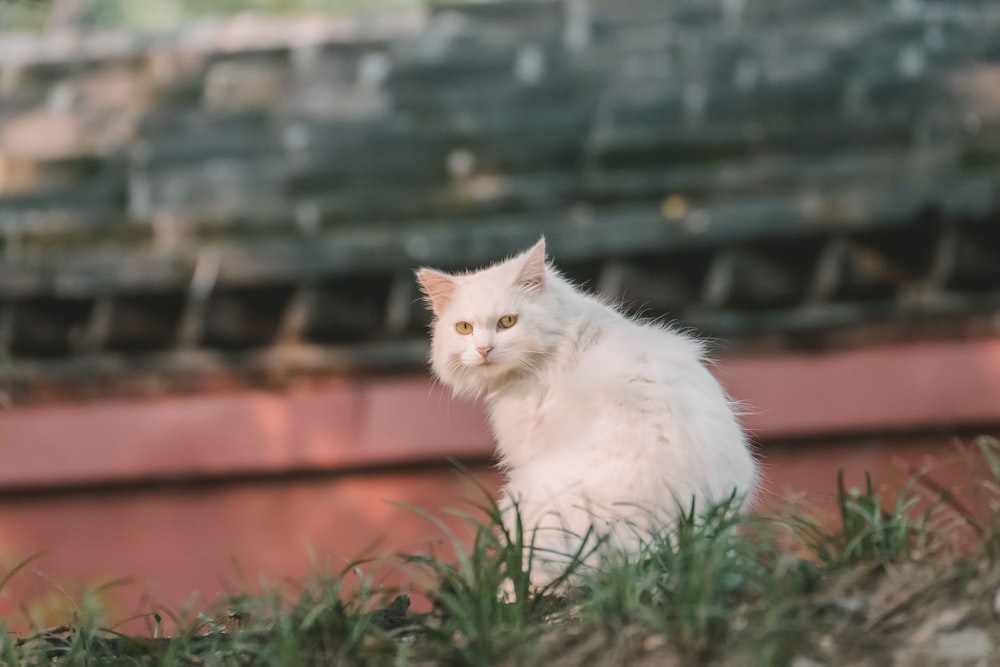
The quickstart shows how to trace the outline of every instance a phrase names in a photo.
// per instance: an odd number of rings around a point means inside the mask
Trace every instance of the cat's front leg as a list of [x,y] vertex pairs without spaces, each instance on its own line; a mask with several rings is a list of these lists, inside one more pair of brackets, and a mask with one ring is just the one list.
[[[516,503],[506,493],[502,515],[505,539],[503,547],[511,550],[506,561],[512,567],[517,563],[519,571],[517,576],[527,576],[530,589],[536,592],[558,593],[578,583],[583,572],[596,566],[600,541],[592,515],[576,495],[565,492],[556,496],[563,502],[556,502],[552,497],[542,500],[536,496],[519,495]],[[503,591],[510,594],[513,590],[513,584],[508,576],[509,585]]]

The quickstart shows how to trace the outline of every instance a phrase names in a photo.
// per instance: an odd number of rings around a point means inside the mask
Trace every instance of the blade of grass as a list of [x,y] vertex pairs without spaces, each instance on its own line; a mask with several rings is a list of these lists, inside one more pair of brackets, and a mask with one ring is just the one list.
[[0,592],[4,589],[15,576],[22,571],[29,565],[43,556],[45,552],[38,552],[21,561],[10,570],[2,577],[0,577]]

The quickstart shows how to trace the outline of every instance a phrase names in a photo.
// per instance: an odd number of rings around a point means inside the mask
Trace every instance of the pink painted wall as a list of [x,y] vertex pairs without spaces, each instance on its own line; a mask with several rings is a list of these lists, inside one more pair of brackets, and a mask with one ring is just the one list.
[[[450,399],[423,377],[348,382],[336,379],[300,385],[284,392],[240,391],[138,401],[24,406],[0,413],[0,575],[26,555],[45,553],[0,593],[0,616],[16,627],[25,625],[17,606],[42,600],[66,606],[56,587],[76,595],[85,584],[129,576],[135,581],[110,593],[117,619],[150,609],[150,604],[201,609],[225,592],[256,586],[260,579],[302,578],[327,561],[335,569],[363,552],[375,555],[426,548],[445,536],[426,519],[393,503],[417,506],[440,515],[444,508],[464,507],[479,491],[445,461],[450,455],[468,462],[489,490],[500,482],[489,469],[490,439],[478,405]],[[849,484],[861,484],[866,469],[882,480],[892,477],[894,456],[921,466],[930,457],[950,457],[950,434],[1000,432],[1000,339],[861,349],[817,356],[791,354],[723,360],[715,370],[734,396],[752,409],[745,422],[760,444],[767,504],[801,492],[832,492],[838,468],[845,468]],[[387,562],[379,571],[389,582],[413,583]],[[448,523],[465,536],[470,529],[453,517]],[[960,484],[962,471],[949,470],[948,484]]]

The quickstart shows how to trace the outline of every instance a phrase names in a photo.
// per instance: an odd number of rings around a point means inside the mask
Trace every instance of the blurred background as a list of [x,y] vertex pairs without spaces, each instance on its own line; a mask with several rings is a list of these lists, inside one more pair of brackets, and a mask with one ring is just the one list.
[[[405,504],[439,515],[462,536],[470,527],[443,511],[478,502],[498,485],[480,405],[452,400],[430,381],[424,364],[428,318],[412,280],[414,267],[469,268],[521,251],[544,233],[556,264],[589,288],[710,337],[718,376],[745,408],[766,477],[761,507],[783,507],[834,492],[838,469],[856,486],[867,470],[884,483],[951,456],[953,443],[1000,429],[1000,6],[986,0],[530,0],[428,4],[410,0],[36,0],[3,0],[0,11],[0,576],[31,555],[42,554],[0,591],[0,619],[47,622],[91,591],[122,620],[152,607],[201,609],[223,594],[344,565],[358,555],[444,547],[445,533]],[[387,563],[379,580],[408,581]],[[130,581],[95,594],[101,583],[124,577]]]

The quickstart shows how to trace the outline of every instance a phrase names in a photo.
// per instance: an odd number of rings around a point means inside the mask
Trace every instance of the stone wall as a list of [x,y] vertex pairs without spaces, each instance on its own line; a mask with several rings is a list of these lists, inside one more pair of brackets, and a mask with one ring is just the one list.
[[552,253],[573,278],[731,341],[730,348],[842,345],[853,340],[991,333],[1000,299],[1000,6],[972,0],[848,2],[714,0],[569,0],[490,3],[355,20],[306,19],[275,23],[242,18],[157,38],[122,35],[0,36],[0,341],[12,360],[2,372],[16,399],[39,398],[49,381],[92,389],[125,382],[135,392],[146,378],[202,376],[216,370],[272,378],[290,373],[412,368],[422,361],[426,318],[411,279],[414,266],[467,267],[514,252],[546,233]]

